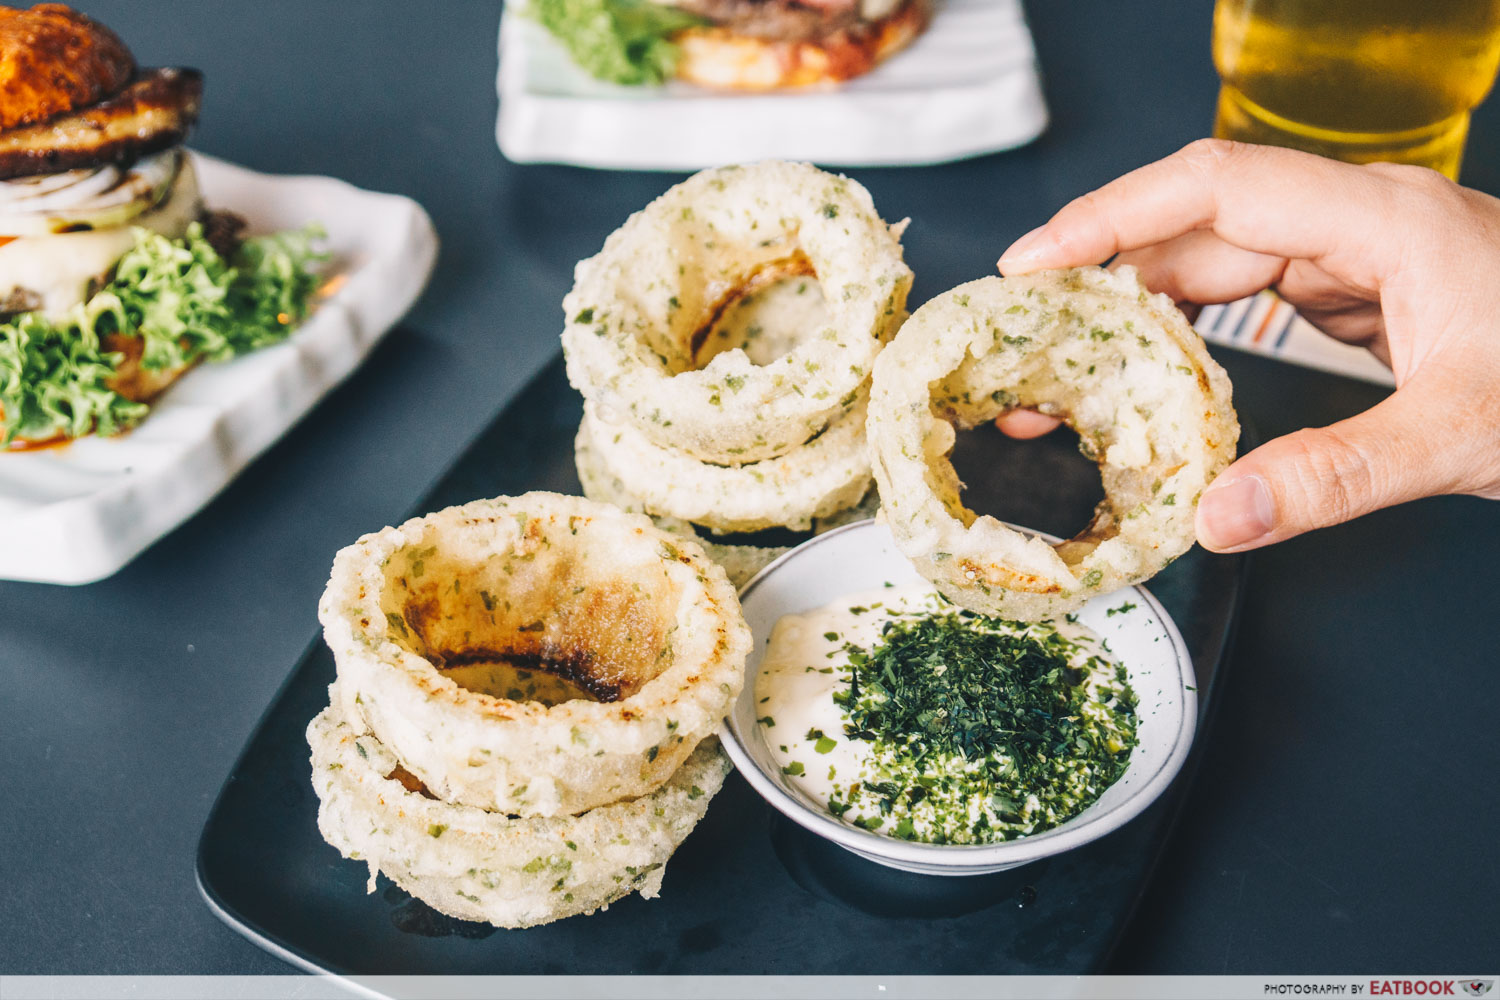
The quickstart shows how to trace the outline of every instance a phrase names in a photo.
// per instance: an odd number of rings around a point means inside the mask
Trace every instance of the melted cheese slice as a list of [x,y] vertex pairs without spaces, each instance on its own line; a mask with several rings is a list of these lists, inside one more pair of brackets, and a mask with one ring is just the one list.
[[93,280],[107,276],[121,256],[134,245],[133,225],[173,238],[182,236],[201,211],[201,200],[196,176],[191,161],[185,159],[170,196],[156,208],[133,219],[132,225],[97,231],[22,237],[0,245],[0,302],[21,289],[40,297],[40,312],[50,319],[57,319],[84,299]]

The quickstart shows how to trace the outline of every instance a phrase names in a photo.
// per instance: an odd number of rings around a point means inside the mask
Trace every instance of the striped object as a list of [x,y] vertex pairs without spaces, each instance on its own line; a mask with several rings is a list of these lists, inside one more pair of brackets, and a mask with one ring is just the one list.
[[1278,358],[1289,362],[1387,386],[1395,385],[1392,372],[1365,349],[1343,343],[1325,335],[1296,312],[1294,308],[1272,293],[1264,292],[1228,304],[1204,306],[1195,327],[1205,341]]

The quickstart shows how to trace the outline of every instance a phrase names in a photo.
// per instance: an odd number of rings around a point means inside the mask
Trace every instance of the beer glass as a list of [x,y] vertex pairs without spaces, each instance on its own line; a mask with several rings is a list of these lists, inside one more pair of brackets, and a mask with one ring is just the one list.
[[1222,82],[1215,122],[1215,135],[1249,142],[1293,147],[1351,162],[1385,161],[1426,165],[1456,179],[1473,108],[1483,100],[1493,84],[1500,59],[1500,0],[1218,0],[1214,15],[1213,56]]

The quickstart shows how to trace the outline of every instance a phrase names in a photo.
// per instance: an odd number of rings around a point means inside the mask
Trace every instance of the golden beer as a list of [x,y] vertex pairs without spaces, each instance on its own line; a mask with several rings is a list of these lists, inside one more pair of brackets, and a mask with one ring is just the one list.
[[1469,124],[1469,113],[1490,91],[1500,60],[1500,0],[1218,0],[1214,21],[1213,54],[1222,82],[1214,134],[1249,142],[1293,147],[1352,162],[1384,161],[1422,164],[1456,178]]

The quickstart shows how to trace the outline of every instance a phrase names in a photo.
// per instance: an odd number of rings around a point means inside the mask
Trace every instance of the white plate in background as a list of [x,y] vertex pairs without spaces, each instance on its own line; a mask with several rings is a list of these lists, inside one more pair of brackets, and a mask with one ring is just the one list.
[[940,845],[904,841],[844,824],[801,790],[799,783],[784,774],[766,742],[765,728],[757,724],[755,679],[774,625],[786,614],[806,612],[888,581],[897,587],[925,582],[898,549],[886,525],[868,519],[816,536],[769,565],[741,590],[741,604],[754,637],[743,690],[729,710],[724,745],[739,772],[767,802],[797,824],[864,858],[891,867],[924,874],[956,876],[996,872],[1062,853],[1106,835],[1136,816],[1164,792],[1183,765],[1192,742],[1197,716],[1196,681],[1189,652],[1165,609],[1143,587],[1130,587],[1093,598],[1077,612],[1079,621],[1107,642],[1110,655],[1125,667],[1137,699],[1138,740],[1125,773],[1085,810],[1054,828],[1014,840],[984,845]]
[[377,341],[407,312],[425,285],[436,258],[437,240],[430,218],[416,202],[400,196],[365,191],[329,177],[265,175],[200,154],[193,154],[206,206],[242,214],[254,234],[290,229],[317,222],[327,231],[326,294],[288,341],[225,363],[199,365],[170,386],[136,429],[115,438],[86,437],[54,448],[0,454],[0,578],[64,584],[85,584],[113,574],[156,540],[193,515],[358,365]]
[[942,162],[1008,149],[1033,140],[1048,124],[1034,48],[1019,0],[939,0],[929,31],[870,73],[836,88],[754,94],[726,93],[679,82],[657,87],[624,87],[595,80],[578,67],[544,28],[508,4],[501,22],[497,137],[501,150],[511,161],[563,163],[604,168],[686,170],[773,158],[803,160],[834,166],[915,165]]

